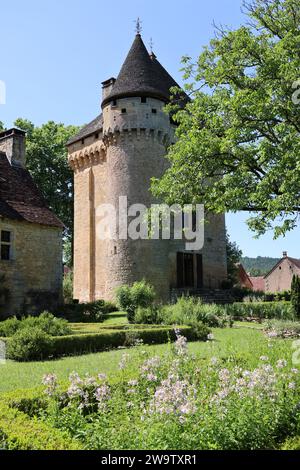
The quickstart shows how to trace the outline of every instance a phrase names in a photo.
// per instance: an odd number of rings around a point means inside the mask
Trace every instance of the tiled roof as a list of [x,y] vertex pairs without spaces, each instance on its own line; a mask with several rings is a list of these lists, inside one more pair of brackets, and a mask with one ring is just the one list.
[[88,124],[83,127],[80,131],[67,142],[67,146],[89,136],[90,135],[94,134],[94,133],[102,131],[103,127],[103,115],[101,114],[98,116],[92,121]]
[[153,54],[150,56],[139,33],[137,34],[117,79],[110,93],[102,103],[102,107],[109,102],[123,97],[138,96],[143,96],[156,98],[166,102],[170,100],[170,87],[179,86],[158,61]]
[[62,228],[64,227],[62,223],[48,207],[42,195],[36,186],[31,176],[28,171],[20,167],[12,166],[8,160],[5,153],[0,152],[0,217],[10,219],[23,221]]
[[249,277],[250,280],[253,286],[253,290],[256,291],[264,291],[265,289],[265,280],[263,276],[258,276],[260,277]]

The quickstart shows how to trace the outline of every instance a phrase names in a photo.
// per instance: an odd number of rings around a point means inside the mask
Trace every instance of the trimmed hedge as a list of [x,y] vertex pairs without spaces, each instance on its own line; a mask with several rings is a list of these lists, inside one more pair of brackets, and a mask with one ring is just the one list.
[[83,449],[82,445],[77,441],[73,439],[65,432],[53,428],[41,421],[38,421],[36,417],[32,418],[27,414],[18,410],[18,401],[24,405],[27,400],[28,406],[31,401],[33,407],[35,403],[41,405],[42,396],[36,396],[20,390],[23,396],[17,394],[3,395],[0,398],[0,447],[9,450],[79,450]]
[[[160,344],[175,340],[176,336],[173,327],[162,327],[158,328],[137,329],[117,330],[107,330],[100,333],[90,334],[68,335],[70,336],[52,338],[53,349],[55,357],[66,355],[71,355],[98,352],[119,347],[128,346],[133,343],[135,339],[140,340],[147,344]],[[189,327],[179,327],[180,331],[189,340],[193,340],[197,339],[193,330]],[[206,339],[209,332],[205,331],[206,336],[201,339]]]
[[281,450],[289,450],[287,451],[294,450],[300,450],[300,436],[295,436],[297,437],[287,439],[283,444],[281,448]]
[[[41,360],[51,358],[56,358],[64,356],[84,354],[98,352],[120,347],[127,347],[133,345],[136,340],[141,340],[147,344],[160,344],[168,342],[169,340],[174,341],[176,338],[174,327],[168,326],[159,326],[161,327],[134,328],[114,330],[103,329],[103,331],[92,334],[78,334],[56,337],[48,337],[48,342],[46,346],[43,342],[43,347],[39,355],[35,354],[34,359]],[[186,336],[188,340],[206,340],[210,330],[204,325],[200,325],[197,329],[187,326],[179,326],[182,335]],[[21,361],[30,360],[28,354],[23,358],[19,355],[15,358],[13,353],[14,349],[13,344],[15,337],[3,339],[7,342],[7,352],[11,351],[13,355],[7,357]]]

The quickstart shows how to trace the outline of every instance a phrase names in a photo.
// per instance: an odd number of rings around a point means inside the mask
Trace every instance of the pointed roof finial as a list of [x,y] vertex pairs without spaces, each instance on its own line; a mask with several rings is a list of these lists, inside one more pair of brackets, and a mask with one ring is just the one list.
[[139,34],[140,35],[142,31],[142,22],[139,17],[138,17],[136,21],[136,34]]
[[153,49],[154,45],[152,37],[151,36],[149,43],[150,51],[152,55],[153,53]]

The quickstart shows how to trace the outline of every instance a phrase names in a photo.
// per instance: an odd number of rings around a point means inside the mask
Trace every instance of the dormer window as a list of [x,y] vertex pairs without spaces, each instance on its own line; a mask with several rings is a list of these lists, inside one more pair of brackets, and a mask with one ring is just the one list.
[[2,230],[0,232],[1,233],[0,242],[0,259],[6,261],[8,261],[12,259],[12,231]]

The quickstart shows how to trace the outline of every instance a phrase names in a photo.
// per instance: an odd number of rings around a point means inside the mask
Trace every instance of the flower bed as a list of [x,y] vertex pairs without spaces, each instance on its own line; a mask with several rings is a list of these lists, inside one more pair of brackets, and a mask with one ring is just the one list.
[[[280,342],[269,340],[260,352],[264,354],[250,367],[245,356],[210,357],[206,359],[189,354],[187,341],[180,331],[175,331],[176,341],[162,356],[153,356],[142,347],[136,348],[134,354],[124,351],[119,364],[119,372],[110,380],[101,371],[93,376],[72,373],[68,383],[59,384],[54,374],[48,374],[43,378],[44,392],[40,389],[35,392],[16,392],[0,397],[0,440],[7,449],[73,448],[100,449],[169,449],[173,450],[232,449],[264,449],[295,448],[299,445],[300,419],[299,399],[300,379],[299,369],[292,366],[288,348],[284,352]],[[211,335],[210,346],[214,352],[214,341]],[[133,374],[132,361],[138,365]]]

